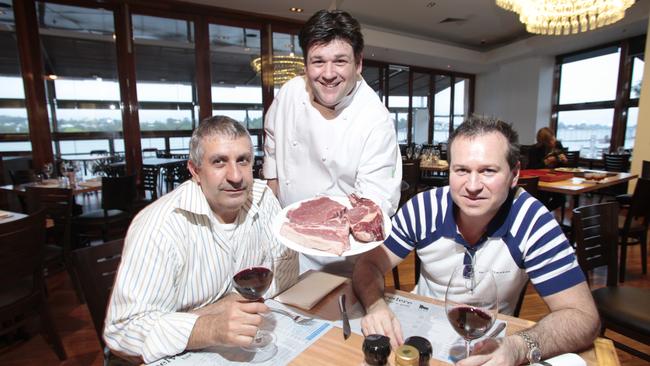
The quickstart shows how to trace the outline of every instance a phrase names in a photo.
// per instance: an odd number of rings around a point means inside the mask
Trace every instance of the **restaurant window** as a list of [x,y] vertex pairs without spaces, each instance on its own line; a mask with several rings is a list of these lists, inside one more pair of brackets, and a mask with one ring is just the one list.
[[[120,132],[122,128],[119,87],[117,75],[117,62],[114,35],[113,13],[107,10],[38,2],[36,8],[39,21],[39,30],[42,47],[44,72],[48,77],[45,82],[50,123],[55,141],[54,148],[57,155],[89,153],[91,150],[104,149],[108,150],[108,141],[105,136],[96,133]],[[79,140],[77,133],[85,133],[86,138]]]
[[[28,137],[28,123],[23,84],[21,74],[15,30],[14,14],[12,8],[4,8],[0,15],[0,49],[2,49],[2,57],[0,57],[0,99],[0,152],[9,151],[31,151],[31,143]],[[17,134],[23,134],[23,141],[15,141]],[[3,141],[4,135],[10,135],[11,141]]]
[[[566,149],[580,151],[581,158],[594,159],[601,159],[603,153],[625,149],[633,149],[637,123],[638,101],[642,82],[645,36],[621,41],[613,45],[557,57],[557,67],[560,76],[557,100],[554,105],[553,116],[557,129],[557,137]],[[621,64],[621,59],[631,64],[631,71]],[[621,105],[620,114],[615,111],[615,105]],[[622,131],[623,135],[617,136],[615,131]],[[619,86],[619,79],[624,81]]]
[[238,121],[249,129],[252,135],[261,135],[263,127],[262,87],[260,74],[255,71],[253,65],[255,60],[261,57],[261,42],[259,29],[214,24],[210,24],[209,28],[212,93],[213,110],[215,115],[226,115]]
[[197,103],[195,83],[195,42],[193,22],[189,20],[165,18],[145,15],[132,15],[136,71],[136,86],[139,109],[140,129],[143,135],[141,139],[141,148],[155,148],[166,151],[166,140],[173,136],[158,137],[156,132],[165,131],[177,131],[177,136],[188,135],[196,123],[196,107]]
[[460,78],[456,77],[454,85],[454,103],[453,107],[454,111],[453,116],[453,127],[455,128],[465,121],[469,114],[469,79],[465,78]]
[[398,143],[407,143],[408,133],[409,94],[409,68],[405,66],[393,65],[389,65],[388,70],[388,91],[387,95],[388,101],[388,108],[394,119]]
[[434,75],[434,83],[433,87],[434,99],[434,123],[433,144],[446,143],[448,139],[451,119],[451,77],[446,75]]
[[385,103],[384,99],[383,82],[382,84],[381,74],[382,68],[378,66],[368,65],[364,64],[362,70],[362,76],[366,82],[377,94],[382,102]]
[[412,142],[418,144],[424,144],[428,143],[429,119],[429,107],[430,75],[423,73],[419,73],[413,72],[413,92],[411,97],[412,113],[411,119],[412,121]]

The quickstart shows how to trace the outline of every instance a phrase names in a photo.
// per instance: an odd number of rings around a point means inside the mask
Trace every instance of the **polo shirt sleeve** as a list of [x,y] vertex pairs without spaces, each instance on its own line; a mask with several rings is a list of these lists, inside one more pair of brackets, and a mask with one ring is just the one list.
[[415,249],[417,242],[415,222],[418,216],[414,214],[414,203],[416,198],[414,197],[401,207],[391,220],[392,224],[392,228],[389,236],[384,242],[385,247],[401,258],[405,258],[411,251]]
[[545,212],[533,221],[530,234],[527,238],[523,254],[523,265],[529,277],[539,294],[543,297],[551,295],[572,287],[586,280],[577,260],[574,251],[554,217],[548,211],[544,210]]

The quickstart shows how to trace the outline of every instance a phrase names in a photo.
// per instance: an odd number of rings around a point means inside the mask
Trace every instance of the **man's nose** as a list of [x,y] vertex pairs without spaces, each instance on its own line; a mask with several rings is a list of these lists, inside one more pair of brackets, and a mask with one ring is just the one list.
[[243,177],[240,165],[235,162],[228,165],[228,169],[226,177],[227,180],[232,183],[239,183],[242,181]]
[[337,75],[336,74],[335,69],[333,63],[327,62],[324,67],[322,75],[323,78],[329,81],[335,79]]
[[470,173],[467,180],[466,189],[471,192],[476,192],[481,190],[483,186],[480,174],[477,172],[474,172]]

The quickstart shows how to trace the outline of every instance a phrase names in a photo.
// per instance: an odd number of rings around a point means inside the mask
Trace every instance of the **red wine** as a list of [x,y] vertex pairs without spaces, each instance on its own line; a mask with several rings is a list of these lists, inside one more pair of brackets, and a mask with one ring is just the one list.
[[483,310],[477,308],[466,306],[459,306],[451,309],[447,315],[452,327],[464,338],[468,340],[473,340],[481,337],[487,332],[493,323],[493,319],[491,315]]
[[270,269],[263,267],[253,267],[242,270],[233,276],[234,288],[245,298],[252,301],[260,299],[270,286],[273,278],[273,273]]

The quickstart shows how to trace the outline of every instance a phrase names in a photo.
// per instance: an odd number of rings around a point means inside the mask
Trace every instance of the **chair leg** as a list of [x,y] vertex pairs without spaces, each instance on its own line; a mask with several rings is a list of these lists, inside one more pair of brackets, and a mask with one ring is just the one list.
[[399,273],[398,268],[396,265],[392,270],[393,278],[395,289],[399,290],[400,288]]
[[640,240],[641,251],[642,257],[642,272],[643,274],[647,274],[647,229],[643,234]]
[[51,313],[47,305],[45,298],[43,298],[40,313],[41,327],[43,335],[46,336],[47,340],[52,346],[59,360],[63,361],[67,359],[67,355],[62,343],[61,339],[55,327]]
[[627,250],[627,240],[628,240],[627,236],[623,236],[622,239],[621,246],[620,251],[621,249],[619,268],[619,281],[624,283],[625,279],[626,266]]

